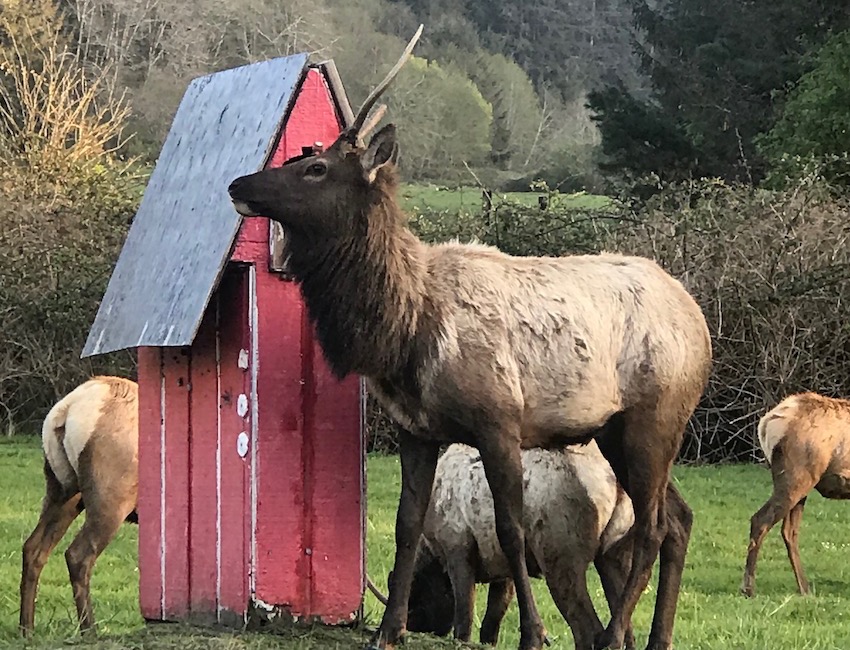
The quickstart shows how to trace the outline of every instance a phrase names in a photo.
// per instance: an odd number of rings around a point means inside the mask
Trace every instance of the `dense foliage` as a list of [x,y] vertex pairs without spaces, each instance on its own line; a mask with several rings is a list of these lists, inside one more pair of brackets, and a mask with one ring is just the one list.
[[779,0],[772,2],[741,2],[737,0],[720,0],[708,3],[698,0],[633,0],[641,69],[651,81],[651,96],[645,99],[616,82],[594,90],[589,99],[601,131],[609,166],[616,170],[651,171],[668,180],[693,176],[714,176],[730,180],[759,181],[766,172],[765,161],[753,142],[758,134],[769,131],[780,113],[785,89],[809,67],[805,55],[832,33],[850,26],[850,5],[840,0]]

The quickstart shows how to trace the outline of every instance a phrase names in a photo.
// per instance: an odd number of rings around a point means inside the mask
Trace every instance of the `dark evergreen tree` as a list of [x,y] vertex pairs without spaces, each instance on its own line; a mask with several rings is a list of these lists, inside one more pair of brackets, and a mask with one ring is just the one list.
[[642,71],[650,78],[653,92],[651,102],[639,101],[620,83],[590,94],[589,104],[596,114],[609,168],[636,171],[653,171],[667,178],[690,174],[754,181],[763,178],[766,164],[754,145],[754,137],[772,127],[786,87],[804,72],[804,53],[835,29],[843,29],[848,23],[850,7],[844,0],[775,0],[768,2],[717,0],[708,4],[702,0],[631,0],[639,36],[636,45]]

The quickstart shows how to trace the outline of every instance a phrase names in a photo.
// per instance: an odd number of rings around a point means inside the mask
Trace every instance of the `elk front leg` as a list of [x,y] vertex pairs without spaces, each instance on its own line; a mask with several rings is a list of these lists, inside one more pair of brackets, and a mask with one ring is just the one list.
[[404,634],[407,620],[408,603],[412,581],[415,555],[431,493],[439,450],[439,444],[418,439],[408,432],[402,432],[399,439],[400,457],[402,468],[402,486],[396,521],[396,548],[394,564],[388,586],[388,602],[380,625],[368,646],[368,650],[387,650],[394,647]]
[[508,579],[494,581],[489,585],[487,607],[481,626],[479,639],[482,644],[497,645],[501,624],[514,594],[514,586],[512,580]]
[[515,586],[520,618],[520,650],[540,650],[544,642],[548,643],[545,630],[539,615],[533,595],[525,557],[525,539],[523,527],[523,503],[522,468],[518,429],[513,436],[511,430],[502,430],[489,437],[483,437],[479,447],[486,477],[493,496],[497,537],[507,560]]
[[447,567],[451,582],[455,601],[453,628],[454,628],[454,638],[467,643],[470,639],[474,614],[475,592],[474,558],[469,554],[458,553],[447,558]]

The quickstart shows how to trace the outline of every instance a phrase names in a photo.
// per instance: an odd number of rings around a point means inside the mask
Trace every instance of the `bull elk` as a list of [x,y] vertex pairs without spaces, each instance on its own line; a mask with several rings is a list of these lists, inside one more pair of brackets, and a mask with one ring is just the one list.
[[370,646],[391,649],[404,634],[415,557],[441,444],[460,441],[478,448],[493,496],[498,540],[509,564],[520,610],[520,650],[540,650],[546,634],[535,604],[525,560],[521,449],[576,444],[595,438],[634,505],[636,520],[632,566],[607,628],[596,639],[597,648],[621,648],[632,614],[660,553],[659,587],[648,648],[669,649],[691,524],[691,512],[678,493],[665,494],[671,470],[689,420],[705,388],[711,367],[711,344],[706,321],[698,305],[683,286],[650,259],[610,254],[552,257],[514,257],[482,244],[447,243],[428,246],[410,231],[398,203],[396,127],[386,124],[365,144],[367,116],[409,56],[422,30],[421,25],[396,65],[366,100],[353,121],[327,150],[233,180],[228,190],[236,210],[244,216],[267,216],[285,228],[291,273],[299,286],[327,362],[340,379],[353,372],[365,377],[372,392],[406,431],[399,436],[403,481],[396,522],[396,551],[387,607]]

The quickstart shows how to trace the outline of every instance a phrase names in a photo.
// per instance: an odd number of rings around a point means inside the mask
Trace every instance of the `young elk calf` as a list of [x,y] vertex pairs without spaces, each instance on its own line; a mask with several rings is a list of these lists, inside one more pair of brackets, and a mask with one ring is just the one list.
[[53,406],[45,419],[42,430],[46,492],[39,521],[23,548],[21,587],[20,629],[26,636],[33,630],[36,593],[40,574],[50,554],[80,512],[87,510],[85,523],[65,553],[81,630],[93,629],[94,619],[90,595],[90,579],[96,559],[114,537],[123,521],[136,521],[138,462],[138,388],[135,382],[123,378],[100,376],[86,381]]
[[803,393],[788,397],[761,418],[758,427],[758,439],[772,472],[773,491],[769,499],[752,517],[749,547],[741,592],[747,596],[753,596],[755,588],[755,570],[759,550],[767,533],[779,520],[783,519],[782,534],[800,593],[805,594],[810,590],[801,565],[798,543],[799,530],[807,495],[814,488],[827,499],[850,499],[850,401],[829,398],[813,393]]
[[[522,451],[524,498],[523,524],[526,534],[529,575],[545,578],[556,605],[572,629],[577,650],[592,649],[595,636],[603,629],[587,590],[586,573],[589,564],[595,561],[609,605],[613,606],[623,589],[630,565],[631,539],[627,536],[635,521],[631,502],[595,442],[583,446],[572,446],[562,450],[533,449]],[[492,497],[479,451],[462,444],[452,444],[440,459],[417,555],[408,612],[408,630],[446,635],[454,628],[455,637],[465,642],[470,640],[476,583],[490,583],[487,610],[480,632],[481,643],[496,644],[502,620],[515,590],[508,561],[498,542]],[[629,626],[626,637],[626,648],[634,648],[634,638]]]

